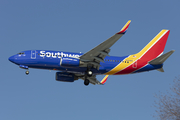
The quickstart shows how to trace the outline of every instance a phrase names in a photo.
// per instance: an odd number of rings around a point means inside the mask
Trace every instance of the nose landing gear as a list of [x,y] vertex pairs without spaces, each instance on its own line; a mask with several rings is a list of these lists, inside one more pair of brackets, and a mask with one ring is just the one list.
[[28,67],[28,66],[23,65],[19,65],[20,68],[25,69],[26,69],[26,70],[25,74],[28,75],[29,74]]
[[26,73],[27,76],[29,73],[28,69],[25,73]]

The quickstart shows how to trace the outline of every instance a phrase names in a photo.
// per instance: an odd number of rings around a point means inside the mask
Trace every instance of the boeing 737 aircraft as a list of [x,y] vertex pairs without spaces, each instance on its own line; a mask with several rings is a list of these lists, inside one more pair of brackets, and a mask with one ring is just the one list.
[[[153,70],[157,70],[161,72],[164,72],[163,68],[163,64],[166,59],[174,52],[174,49],[164,54],[163,53],[165,46],[170,30],[166,30],[164,29],[160,31],[158,35],[157,35],[138,53],[121,57],[111,56],[109,54],[111,46],[126,33],[131,21],[129,20],[121,30],[117,33],[108,39],[89,51],[84,54],[80,53],[65,52],[61,51],[39,50],[33,50],[23,51],[13,56],[9,57],[9,60],[19,66],[20,68],[27,69],[26,73],[28,76],[29,72],[28,69],[31,68],[43,69],[52,70],[56,70],[56,80],[66,82],[73,82],[76,80],[80,79],[84,80],[84,85],[89,85],[89,83],[93,84],[97,84],[101,85],[105,83],[109,75],[117,75],[137,73]],[[96,75],[106,75],[102,81],[100,82],[96,79]]]

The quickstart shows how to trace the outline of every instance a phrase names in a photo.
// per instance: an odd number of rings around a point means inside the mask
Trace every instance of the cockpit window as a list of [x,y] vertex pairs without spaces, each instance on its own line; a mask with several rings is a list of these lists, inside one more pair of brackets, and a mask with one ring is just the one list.
[[19,52],[21,53],[17,53],[20,55],[24,54],[24,52]]

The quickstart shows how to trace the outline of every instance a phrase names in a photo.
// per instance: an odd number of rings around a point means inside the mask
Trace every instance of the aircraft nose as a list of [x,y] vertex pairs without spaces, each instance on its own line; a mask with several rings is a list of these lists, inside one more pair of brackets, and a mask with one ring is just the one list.
[[14,56],[10,56],[12,57],[9,57],[9,61],[14,62],[15,61],[15,57]]

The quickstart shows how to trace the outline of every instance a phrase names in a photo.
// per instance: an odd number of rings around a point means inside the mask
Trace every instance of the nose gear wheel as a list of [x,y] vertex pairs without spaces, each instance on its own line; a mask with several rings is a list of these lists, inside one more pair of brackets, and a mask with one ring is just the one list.
[[27,76],[29,73],[28,69],[25,73],[26,73]]

